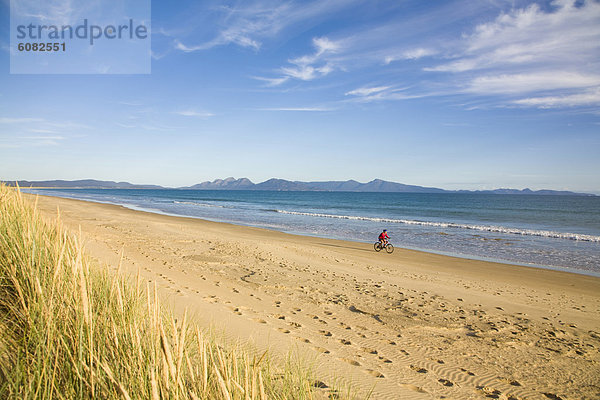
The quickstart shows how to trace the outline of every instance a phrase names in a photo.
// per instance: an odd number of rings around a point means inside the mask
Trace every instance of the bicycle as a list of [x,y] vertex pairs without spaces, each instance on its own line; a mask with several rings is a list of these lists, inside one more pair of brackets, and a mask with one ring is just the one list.
[[381,241],[377,241],[379,242],[374,243],[374,249],[377,253],[378,252],[385,248],[386,252],[389,254],[391,254],[394,250],[394,246],[390,243],[388,242],[385,246]]

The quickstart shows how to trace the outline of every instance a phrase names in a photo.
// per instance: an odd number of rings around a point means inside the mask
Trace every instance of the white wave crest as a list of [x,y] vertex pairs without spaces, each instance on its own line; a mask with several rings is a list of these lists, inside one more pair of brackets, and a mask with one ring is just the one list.
[[197,202],[189,201],[173,201],[173,203],[178,204],[192,205],[196,206],[214,208],[224,208],[226,207],[221,205],[217,205],[206,203]]
[[554,238],[580,241],[595,242],[600,243],[600,236],[572,233],[568,233],[544,230],[524,229],[506,227],[500,226],[474,225],[446,222],[438,222],[398,219],[380,218],[327,214],[290,211],[282,210],[275,210],[276,212],[284,214],[307,216],[316,217],[366,221],[412,225],[446,228],[453,228],[509,234]]

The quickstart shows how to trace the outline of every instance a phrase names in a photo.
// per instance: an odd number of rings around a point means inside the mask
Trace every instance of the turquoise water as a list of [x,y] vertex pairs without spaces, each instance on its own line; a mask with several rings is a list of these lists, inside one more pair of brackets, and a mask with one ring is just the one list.
[[30,192],[124,205],[135,209],[266,228],[292,233],[373,243],[381,229],[387,229],[396,246],[480,259],[484,259],[560,269],[600,276],[600,197],[515,195],[394,193],[314,192],[230,191],[107,189],[37,189]]

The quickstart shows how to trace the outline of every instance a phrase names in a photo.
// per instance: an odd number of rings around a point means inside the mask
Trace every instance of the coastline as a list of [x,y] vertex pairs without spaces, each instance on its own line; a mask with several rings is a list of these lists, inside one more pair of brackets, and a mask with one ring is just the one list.
[[398,248],[392,255],[374,253],[371,244],[288,234],[275,231],[185,217],[169,216],[108,204],[39,195],[38,207],[47,218],[54,218],[58,205],[64,225],[74,232],[81,230],[88,252],[103,265],[117,265],[123,249],[123,271],[134,276],[139,268],[141,278],[157,286],[179,311],[187,307],[202,321],[223,328],[232,339],[250,340],[259,348],[271,348],[283,355],[292,348],[316,361],[316,371],[325,383],[346,376],[364,391],[374,386],[373,398],[390,398],[390,394],[401,393],[404,399],[446,396],[454,398],[474,398],[487,394],[518,398],[543,398],[543,392],[569,397],[592,398],[600,393],[597,383],[600,342],[597,331],[600,320],[600,278],[547,269],[474,260]]
[[[220,205],[225,200],[219,196],[215,198],[205,197],[197,203],[195,199],[173,195],[175,200],[171,201],[161,193],[143,199],[120,197],[121,193],[111,194],[110,190],[102,194],[80,195],[54,193],[34,190],[32,194],[44,195],[76,199],[104,204],[120,205],[129,209],[170,216],[191,218],[267,229],[297,235],[373,244],[372,233],[382,225],[392,225],[401,230],[393,237],[397,245],[407,249],[467,259],[561,271],[599,277],[597,247],[600,237],[590,233],[583,228],[566,232],[551,224],[542,227],[521,225],[518,229],[514,224],[487,223],[479,221],[443,219],[429,220],[425,217],[374,217],[364,210],[358,213],[302,211],[303,207],[296,209],[289,199],[276,197],[270,200],[281,201],[279,205],[273,207],[269,201],[255,216],[254,210],[243,216],[238,213],[246,207],[238,207],[238,201],[247,202],[253,206],[260,205],[262,200],[254,205],[252,199],[232,197],[233,204]],[[313,222],[302,221],[293,223],[275,215],[308,216]],[[330,206],[326,199],[322,205],[326,208]],[[237,210],[237,214],[225,210]],[[215,212],[205,212],[209,208]],[[347,224],[347,221],[360,222]]]

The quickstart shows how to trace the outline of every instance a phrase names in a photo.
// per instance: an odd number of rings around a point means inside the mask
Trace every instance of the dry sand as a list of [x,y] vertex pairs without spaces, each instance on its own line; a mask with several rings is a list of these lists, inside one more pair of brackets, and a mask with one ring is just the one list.
[[265,230],[129,210],[119,206],[40,196],[38,206],[48,218],[54,218],[59,205],[63,223],[74,231],[81,229],[89,254],[111,269],[118,264],[120,251],[124,252],[123,270],[134,276],[139,269],[141,278],[157,286],[165,299],[180,313],[185,307],[202,324],[224,330],[228,338],[252,342],[259,350],[269,348],[276,358],[293,352],[314,363],[322,394],[328,394],[332,384],[351,381],[362,396],[372,389],[372,399],[422,399],[441,398],[464,399],[600,399],[600,279],[582,275],[464,259],[399,249],[390,255],[373,251],[371,244],[298,236]]

